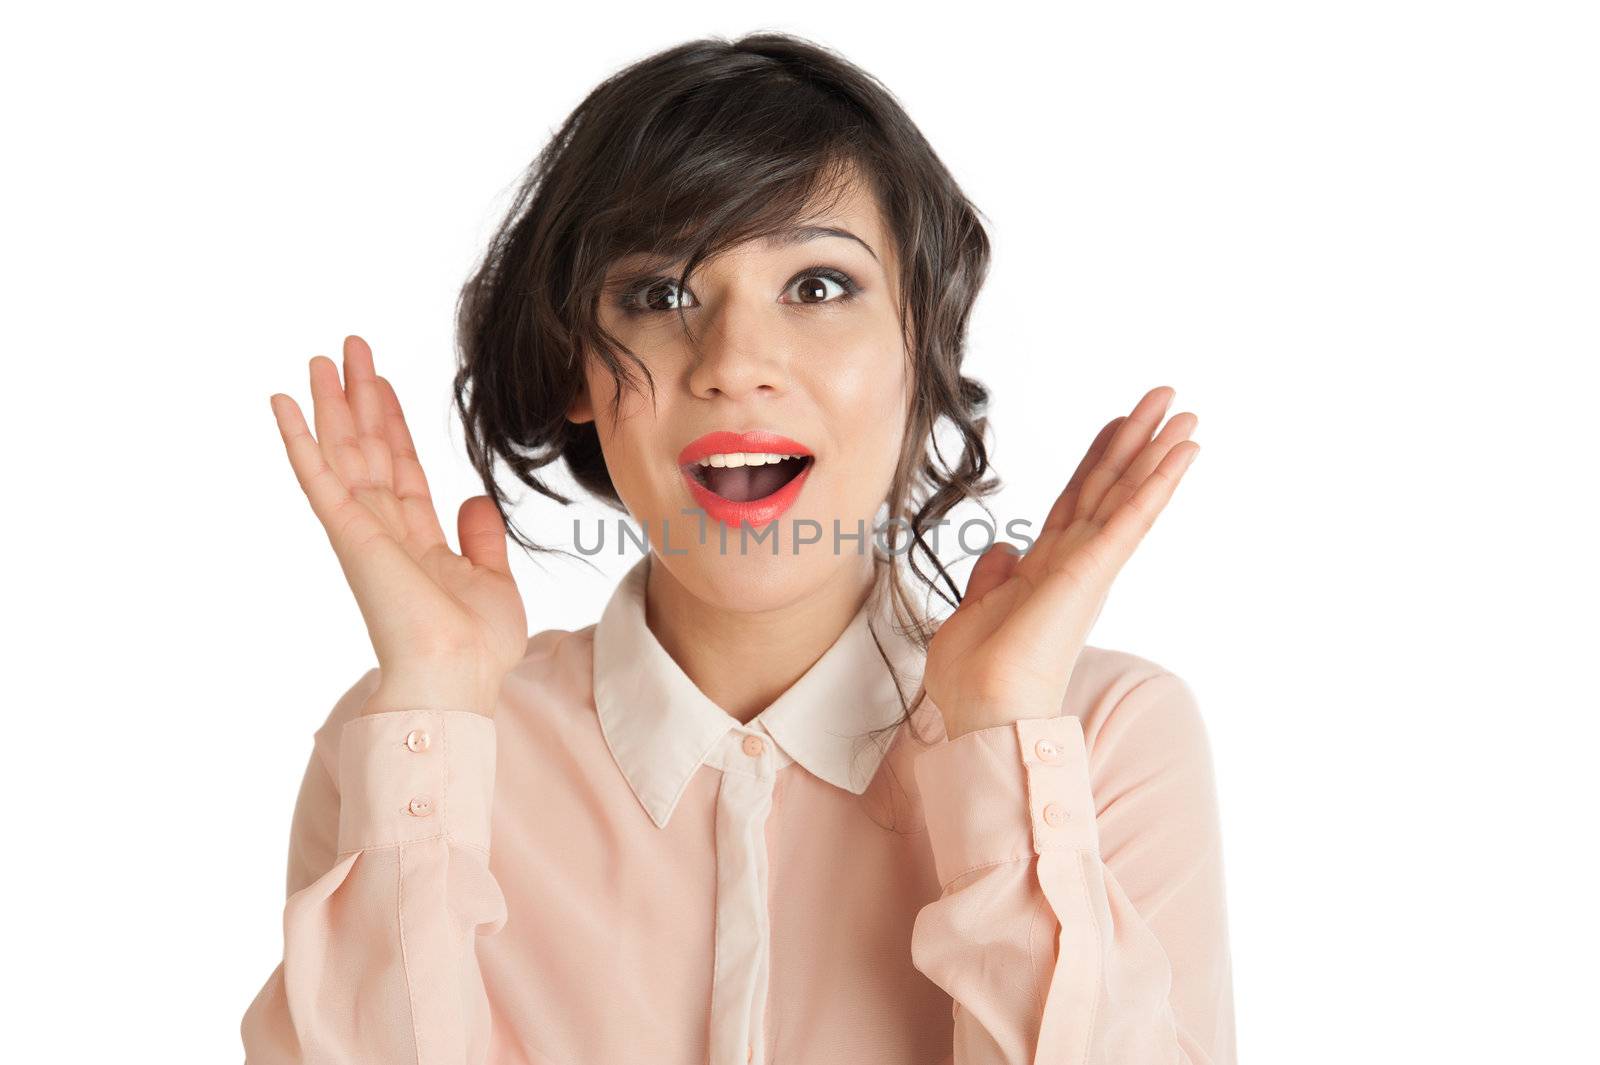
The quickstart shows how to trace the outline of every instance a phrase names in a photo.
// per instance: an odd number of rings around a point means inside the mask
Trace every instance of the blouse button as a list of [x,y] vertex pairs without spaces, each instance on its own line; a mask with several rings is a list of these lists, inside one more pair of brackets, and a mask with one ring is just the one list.
[[743,741],[742,746],[743,752],[752,757],[758,757],[763,753],[764,747],[763,741],[759,736],[751,735],[747,735]]
[[1060,749],[1056,743],[1048,738],[1041,738],[1036,745],[1036,753],[1041,760],[1047,762],[1053,762],[1057,760],[1060,754]]
[[1061,824],[1068,817],[1067,812],[1059,803],[1051,802],[1046,804],[1043,810],[1043,816],[1046,822],[1053,826]]
[[428,796],[419,796],[412,799],[408,805],[408,811],[412,816],[425,817],[432,813],[433,806],[431,800]]
[[427,750],[430,744],[430,736],[426,730],[418,729],[412,729],[405,738],[405,747],[414,752],[422,752]]

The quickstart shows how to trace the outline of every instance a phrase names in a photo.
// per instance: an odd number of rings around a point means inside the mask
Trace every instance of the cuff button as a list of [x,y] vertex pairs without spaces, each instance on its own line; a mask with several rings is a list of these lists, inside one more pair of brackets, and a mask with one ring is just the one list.
[[421,753],[429,748],[431,740],[428,731],[421,729],[413,729],[407,735],[404,742],[406,747],[411,751]]
[[432,800],[427,796],[418,796],[411,800],[407,808],[411,815],[419,817],[427,817],[433,810]]
[[1044,820],[1053,827],[1059,825],[1067,819],[1068,813],[1063,806],[1055,802],[1050,802],[1045,805],[1042,812]]
[[1061,753],[1061,749],[1052,739],[1042,738],[1036,744],[1035,750],[1038,757],[1045,762],[1054,762],[1059,760]]

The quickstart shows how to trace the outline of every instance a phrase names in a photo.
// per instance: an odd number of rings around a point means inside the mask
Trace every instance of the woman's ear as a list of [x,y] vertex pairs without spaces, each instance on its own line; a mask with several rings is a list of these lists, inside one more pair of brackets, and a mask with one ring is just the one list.
[[590,422],[594,420],[594,413],[590,399],[588,383],[582,383],[567,412],[567,420],[579,424]]

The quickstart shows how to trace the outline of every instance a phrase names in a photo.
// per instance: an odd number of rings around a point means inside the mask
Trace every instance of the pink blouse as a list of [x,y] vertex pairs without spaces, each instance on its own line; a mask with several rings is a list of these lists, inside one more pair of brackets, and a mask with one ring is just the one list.
[[372,668],[340,698],[316,737],[290,830],[283,958],[247,1009],[240,1027],[249,1065],[293,1063],[780,1065],[1122,1065],[1235,1062],[1233,1007],[1218,816],[1208,742],[1192,693],[1179,677],[1131,654],[1088,646],[1077,662],[1061,713],[946,738],[936,706],[918,708],[913,736],[904,725],[874,743],[865,731],[897,721],[904,706],[873,637],[882,642],[908,699],[919,684],[922,653],[895,630],[881,586],[832,647],[785,693],[745,726],[710,702],[667,654],[644,622],[645,555],[619,583],[597,624],[538,633],[503,686],[495,718],[438,707],[360,715],[379,678]]

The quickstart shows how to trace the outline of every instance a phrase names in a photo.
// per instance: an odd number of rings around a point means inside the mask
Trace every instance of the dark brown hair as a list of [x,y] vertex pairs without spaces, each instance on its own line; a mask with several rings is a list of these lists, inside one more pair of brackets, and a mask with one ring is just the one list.
[[[900,318],[914,382],[903,451],[890,489],[888,541],[906,555],[916,576],[953,606],[961,594],[922,535],[963,498],[979,499],[999,487],[998,479],[986,476],[986,389],[961,373],[969,314],[987,272],[991,245],[976,210],[892,94],[873,77],[821,45],[788,34],[756,33],[732,41],[716,38],[689,41],[635,62],[604,80],[571,113],[532,162],[481,263],[461,293],[456,316],[460,361],[453,388],[471,459],[515,540],[530,552],[558,550],[533,544],[511,520],[511,505],[493,472],[498,459],[524,484],[564,505],[573,501],[545,483],[539,471],[562,458],[582,489],[623,510],[605,465],[594,422],[574,424],[566,416],[584,381],[584,353],[598,357],[624,390],[639,369],[654,395],[654,381],[644,363],[599,324],[599,303],[610,264],[637,253],[666,264],[684,261],[680,283],[704,260],[733,245],[790,227],[852,175],[868,183],[894,242],[899,270]],[[892,566],[891,581],[897,622],[923,647],[932,633]],[[940,422],[948,422],[959,436],[959,453],[949,462],[937,440]],[[947,595],[916,564],[920,548],[954,596]]]

